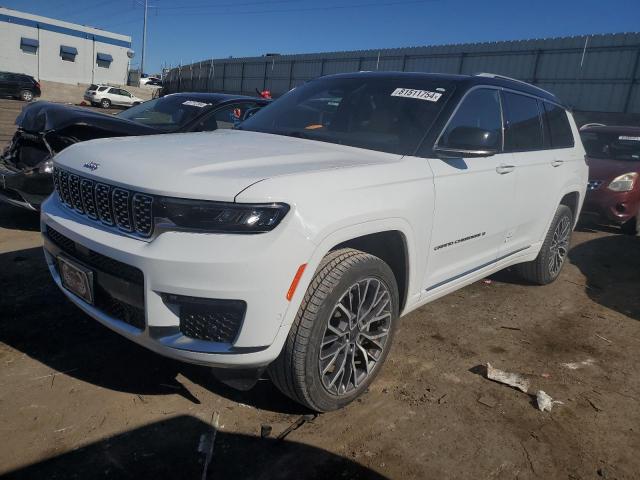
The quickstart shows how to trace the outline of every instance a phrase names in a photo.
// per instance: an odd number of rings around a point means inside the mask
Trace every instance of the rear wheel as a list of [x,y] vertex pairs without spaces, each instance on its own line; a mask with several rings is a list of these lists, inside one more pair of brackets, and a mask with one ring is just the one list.
[[32,101],[34,97],[33,92],[32,92],[29,90],[22,90],[19,95],[20,99],[27,102],[31,102]]
[[541,285],[548,284],[552,282],[558,277],[566,259],[569,249],[571,235],[573,228],[573,215],[571,209],[565,205],[560,205],[558,208],[537,258],[533,261],[517,265],[516,268],[521,277],[530,282]]
[[284,394],[314,410],[323,412],[338,409],[348,404],[364,392],[378,373],[390,349],[399,309],[399,295],[394,275],[388,265],[377,257],[352,249],[342,249],[329,253],[321,264],[305,295],[283,350],[278,358],[269,368],[270,375],[274,383]]
[[111,102],[110,100],[105,98],[101,100],[100,104],[102,108],[107,109],[111,107]]

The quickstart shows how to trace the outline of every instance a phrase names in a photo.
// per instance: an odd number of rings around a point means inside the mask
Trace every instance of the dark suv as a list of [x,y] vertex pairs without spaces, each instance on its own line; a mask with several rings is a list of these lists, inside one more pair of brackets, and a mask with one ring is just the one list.
[[16,73],[4,72],[0,72],[0,97],[14,97],[28,102],[41,95],[40,83],[33,77],[29,75]]

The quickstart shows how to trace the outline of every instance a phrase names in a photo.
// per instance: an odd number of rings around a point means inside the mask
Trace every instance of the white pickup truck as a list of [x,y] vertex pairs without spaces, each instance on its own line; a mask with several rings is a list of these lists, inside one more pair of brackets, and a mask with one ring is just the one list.
[[361,394],[375,377],[388,354],[399,317],[435,299],[515,263],[525,280],[542,285],[556,280],[567,257],[570,238],[584,198],[588,177],[583,148],[572,116],[553,94],[522,82],[490,74],[467,76],[408,73],[360,73],[322,77],[296,88],[232,130],[96,140],[73,145],[55,157],[55,192],[42,207],[42,225],[46,258],[55,282],[84,312],[129,339],[165,356],[214,368],[220,379],[247,388],[265,369],[283,393],[318,412],[340,408]]

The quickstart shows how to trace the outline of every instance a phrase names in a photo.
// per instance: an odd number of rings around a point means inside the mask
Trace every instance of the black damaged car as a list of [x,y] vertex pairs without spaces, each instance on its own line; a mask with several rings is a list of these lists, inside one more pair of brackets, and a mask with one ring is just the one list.
[[53,190],[52,173],[52,159],[55,154],[75,143],[99,138],[187,132],[212,131],[221,128],[231,128],[267,104],[269,100],[247,96],[207,93],[178,93],[151,100],[114,115],[99,112],[83,107],[73,107],[42,101],[27,105],[16,119],[17,130],[11,142],[0,157],[0,199],[8,203],[36,211]]

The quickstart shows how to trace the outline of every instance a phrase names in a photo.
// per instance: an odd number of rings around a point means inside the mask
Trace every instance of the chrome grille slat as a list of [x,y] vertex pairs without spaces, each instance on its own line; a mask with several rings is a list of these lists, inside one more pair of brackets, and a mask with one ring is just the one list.
[[55,167],[53,174],[54,189],[64,205],[89,218],[141,238],[150,238],[154,229],[153,212],[153,197],[148,195],[113,186],[80,176]]
[[602,180],[592,180],[588,182],[587,189],[590,190],[596,190],[600,188],[602,186],[603,182]]

